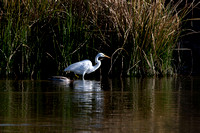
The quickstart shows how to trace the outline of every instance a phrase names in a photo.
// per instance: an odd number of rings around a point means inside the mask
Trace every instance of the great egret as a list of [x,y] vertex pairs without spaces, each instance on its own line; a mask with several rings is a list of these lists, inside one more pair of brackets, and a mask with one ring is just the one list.
[[96,65],[94,66],[93,66],[91,61],[89,60],[85,60],[78,62],[74,63],[70,65],[66,68],[65,67],[64,71],[71,71],[75,73],[76,74],[78,74],[83,75],[82,79],[83,78],[84,80],[84,76],[86,73],[88,74],[93,72],[99,68],[101,64],[101,60],[100,62],[99,57],[105,57],[110,58],[110,57],[102,53],[99,53],[95,58]]

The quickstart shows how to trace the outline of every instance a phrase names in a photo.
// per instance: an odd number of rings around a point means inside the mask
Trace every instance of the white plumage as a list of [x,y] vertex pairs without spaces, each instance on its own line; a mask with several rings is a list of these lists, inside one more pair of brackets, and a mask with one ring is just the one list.
[[102,53],[100,53],[95,57],[95,61],[96,65],[94,66],[93,66],[91,61],[89,60],[85,60],[78,62],[74,63],[70,65],[66,68],[65,67],[64,71],[71,71],[75,73],[76,74],[78,74],[83,75],[83,79],[84,79],[84,75],[87,73],[88,74],[93,72],[99,68],[101,64],[101,60],[100,62],[99,57],[104,57],[111,58],[106,55]]

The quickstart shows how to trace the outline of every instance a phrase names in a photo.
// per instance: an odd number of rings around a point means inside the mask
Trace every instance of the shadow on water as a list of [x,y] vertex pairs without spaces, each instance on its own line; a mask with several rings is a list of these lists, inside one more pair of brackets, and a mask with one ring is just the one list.
[[109,79],[100,81],[92,80],[76,80],[70,83],[57,81],[35,81],[25,80],[21,81],[5,80],[0,80],[0,131],[5,132],[87,132],[182,132],[200,132],[200,79],[199,77],[171,77],[169,78],[142,78]]

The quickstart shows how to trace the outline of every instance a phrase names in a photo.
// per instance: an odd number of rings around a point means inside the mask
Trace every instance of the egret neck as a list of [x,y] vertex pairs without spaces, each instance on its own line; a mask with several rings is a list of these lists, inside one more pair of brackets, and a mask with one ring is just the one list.
[[90,72],[94,72],[96,70],[101,66],[101,62],[98,58],[100,57],[98,55],[97,57],[96,55],[95,60],[96,65],[94,66],[93,67]]

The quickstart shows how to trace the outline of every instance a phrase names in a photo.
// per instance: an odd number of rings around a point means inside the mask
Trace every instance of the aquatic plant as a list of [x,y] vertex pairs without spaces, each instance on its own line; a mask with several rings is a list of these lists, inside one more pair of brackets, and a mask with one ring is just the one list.
[[[85,30],[84,17],[79,17],[88,12],[78,12],[78,5],[73,5],[73,2],[58,2],[45,0],[43,1],[36,1],[29,0],[27,1],[3,1],[1,5],[1,13],[2,11],[1,20],[1,32],[0,55],[2,60],[0,67],[0,74],[5,75],[25,76],[30,77],[39,78],[43,75],[47,76],[52,74],[56,74],[64,70],[65,66],[72,61],[72,53],[76,60],[81,54],[73,54],[76,52],[82,47],[87,45],[88,38],[90,38],[90,34]],[[84,5],[80,1],[75,4],[79,4],[83,6]],[[87,50],[87,46],[82,50]]]
[[148,0],[144,1],[136,0],[129,1],[115,0],[81,0],[77,1],[71,0],[66,0],[62,1],[56,0],[26,0],[9,1],[5,0],[0,2],[0,40],[0,56],[1,60],[0,67],[0,75],[37,78],[45,78],[51,75],[64,75],[64,68],[70,64],[83,59],[93,57],[100,51],[112,56],[111,64],[107,63],[107,67],[101,68],[112,74],[137,75],[155,75],[170,74],[174,72],[171,63],[173,50],[179,38],[181,31],[181,26],[182,20],[189,10],[190,5],[184,8],[179,8],[181,1],[174,3],[171,2],[167,3],[163,0],[154,1]]
[[[150,0],[143,1],[137,0],[133,0],[129,2],[117,0],[112,1],[108,1],[101,3],[95,3],[98,7],[102,7],[98,10],[93,8],[95,15],[92,16],[98,16],[97,14],[105,14],[106,21],[104,21],[99,25],[106,25],[105,29],[101,29],[103,38],[105,40],[110,40],[107,38],[112,38],[111,42],[107,41],[103,41],[108,45],[114,50],[121,48],[118,53],[113,58],[113,65],[118,59],[118,63],[116,63],[116,68],[122,62],[123,62],[122,66],[124,70],[124,74],[131,75],[158,75],[169,74],[173,73],[173,69],[171,64],[173,48],[175,47],[180,35],[181,31],[181,26],[182,20],[189,11],[189,6],[181,9],[177,7],[181,4],[181,0],[175,4],[171,2],[167,3],[163,0],[159,0],[155,2]],[[100,20],[97,17],[96,21]],[[127,52],[123,52],[124,50]]]

